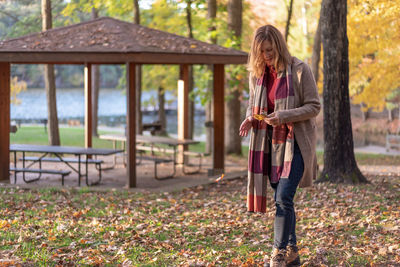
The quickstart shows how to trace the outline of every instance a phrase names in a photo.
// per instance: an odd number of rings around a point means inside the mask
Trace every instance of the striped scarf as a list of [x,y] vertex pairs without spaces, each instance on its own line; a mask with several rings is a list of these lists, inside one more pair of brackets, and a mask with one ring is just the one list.
[[[264,121],[259,121],[253,120],[253,126],[250,135],[250,139],[248,159],[248,175],[247,198],[247,211],[266,213],[266,195],[268,178],[271,183],[278,183],[281,178],[287,179],[289,177],[294,148],[294,144],[293,123],[288,123],[273,127],[272,136],[272,140],[269,140],[267,125]],[[276,86],[275,97],[275,106],[274,111],[285,110],[294,108],[294,92],[291,69],[291,65],[288,65],[285,71],[278,72],[276,81],[273,86]],[[249,104],[252,105],[252,114],[266,114],[268,109],[267,104],[267,89],[266,85],[263,81],[264,75],[268,75],[265,69],[263,75],[256,82],[254,90],[254,102]],[[268,160],[270,151],[271,151],[271,161]],[[273,144],[270,150],[270,143]],[[270,172],[270,177],[267,176]]]

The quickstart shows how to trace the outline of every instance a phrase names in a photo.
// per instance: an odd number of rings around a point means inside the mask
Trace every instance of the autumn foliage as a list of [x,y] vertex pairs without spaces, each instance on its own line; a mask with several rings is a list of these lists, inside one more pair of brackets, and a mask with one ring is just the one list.
[[354,103],[363,103],[368,107],[382,110],[393,91],[400,90],[400,26],[400,1],[374,0],[363,1],[357,0],[349,0],[348,19],[349,56],[350,66],[350,94]]

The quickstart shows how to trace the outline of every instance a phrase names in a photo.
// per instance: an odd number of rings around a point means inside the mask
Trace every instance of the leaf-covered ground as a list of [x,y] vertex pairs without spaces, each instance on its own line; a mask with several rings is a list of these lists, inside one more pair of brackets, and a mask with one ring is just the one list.
[[[269,255],[272,247],[274,206],[271,198],[268,203],[269,209],[267,214],[246,213],[246,179],[230,180],[222,180],[218,183],[172,193],[146,194],[123,191],[91,192],[84,188],[79,190],[53,189],[30,190],[24,189],[0,189],[0,266],[19,264],[23,266],[73,266],[77,265],[124,266],[262,266],[264,256]],[[299,189],[296,196],[297,232],[303,266],[400,266],[400,177],[376,177],[368,177],[372,184],[355,186],[347,185],[318,184],[309,189]]]

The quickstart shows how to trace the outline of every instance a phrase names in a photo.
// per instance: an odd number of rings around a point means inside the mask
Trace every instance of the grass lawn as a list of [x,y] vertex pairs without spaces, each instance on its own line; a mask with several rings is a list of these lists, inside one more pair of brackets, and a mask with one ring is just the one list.
[[[246,179],[223,180],[218,184],[207,185],[172,193],[138,193],[123,191],[112,191],[98,192],[87,189],[36,189],[0,188],[0,266],[24,264],[35,266],[91,265],[112,266],[119,264],[126,266],[262,266],[264,256],[270,254],[272,248],[274,211],[271,190],[268,191],[267,214],[246,212]],[[399,185],[400,177],[393,177],[384,180],[379,177],[368,177],[372,184],[355,186],[349,185],[319,184],[307,189],[299,189],[296,195],[297,235],[303,266],[400,266],[400,249],[398,237],[400,233]]]
[[[23,126],[14,134],[10,134],[10,142],[13,143],[36,144],[41,144],[45,145],[48,144],[47,132],[46,134],[43,127],[35,126]],[[381,155],[375,154],[355,153],[358,164],[363,165],[398,165],[400,161],[400,156]],[[84,132],[83,128],[60,128],[61,145],[68,146],[84,146]],[[112,148],[112,144],[110,141],[102,140],[96,137],[93,137],[93,147],[102,148]],[[190,146],[190,150],[201,152],[205,151],[205,142],[201,142],[198,144]],[[318,151],[317,154],[318,164],[323,164],[323,152]],[[242,157],[247,158],[248,152],[248,146],[242,146]],[[114,133],[118,134],[118,132],[106,131],[99,131],[99,134]]]
[[[27,126],[23,125],[16,133],[10,133],[10,142],[13,143],[33,144],[44,145],[48,145],[48,137],[47,133],[43,127],[35,126]],[[79,128],[72,127],[70,128],[60,128],[60,135],[61,145],[66,146],[84,146],[84,128]],[[112,142],[106,140],[102,140],[96,137],[93,137],[93,147],[102,148],[112,148]],[[118,134],[118,132],[104,131],[99,131],[99,134],[113,133]]]

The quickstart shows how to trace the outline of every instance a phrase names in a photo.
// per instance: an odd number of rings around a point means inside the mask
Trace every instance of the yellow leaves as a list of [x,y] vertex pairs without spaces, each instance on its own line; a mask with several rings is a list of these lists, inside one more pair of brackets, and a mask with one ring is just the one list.
[[224,175],[223,173],[221,176],[216,179],[216,182],[218,182],[223,179]]
[[6,220],[0,220],[0,229],[5,229],[3,230],[10,228],[11,226],[11,224]]
[[[87,213],[90,209],[89,208],[85,208],[85,209],[73,212],[72,216],[76,219],[78,219],[83,215]],[[111,204],[114,205],[116,204]]]
[[388,95],[400,86],[400,75],[398,75],[400,63],[400,56],[393,56],[400,53],[400,48],[398,44],[400,40],[400,20],[397,13],[393,13],[393,10],[400,10],[400,1],[390,1],[372,0],[367,2],[363,1],[350,0],[349,4],[348,25],[349,49],[350,75],[350,93],[354,103],[365,103],[368,108],[374,108],[381,110],[385,107]]
[[77,218],[81,217],[82,213],[83,215],[82,211],[78,211],[73,213],[73,217],[77,219]]
[[50,229],[48,232],[48,238],[46,238],[50,241],[53,241],[57,239],[53,231]]
[[[225,187],[213,185],[193,188],[172,194],[147,195],[143,197],[130,192],[128,196],[115,196],[110,201],[109,196],[114,193],[102,192],[105,202],[85,203],[85,207],[90,205],[91,214],[99,214],[99,216],[84,216],[86,209],[71,207],[80,207],[85,199],[93,199],[100,193],[89,193],[83,196],[70,194],[71,203],[60,202],[56,220],[49,219],[47,214],[42,213],[44,206],[36,202],[35,219],[28,222],[21,215],[23,211],[19,206],[10,205],[6,213],[2,209],[1,225],[12,224],[6,231],[17,237],[15,240],[5,238],[2,242],[6,246],[15,247],[14,255],[24,254],[25,245],[33,241],[38,249],[38,258],[44,254],[56,263],[60,260],[80,263],[84,265],[112,265],[133,266],[128,260],[135,258],[136,262],[149,263],[154,259],[153,265],[162,265],[165,260],[170,266],[202,262],[201,266],[262,266],[264,256],[269,255],[273,240],[273,227],[274,211],[272,194],[268,195],[271,199],[267,215],[245,214],[246,195],[244,191],[247,180],[227,180]],[[387,266],[388,260],[399,261],[400,249],[396,238],[398,230],[390,228],[398,226],[400,209],[394,200],[398,194],[398,190],[399,178],[389,178],[390,186],[379,179],[371,179],[371,184],[360,186],[347,185],[317,184],[315,187],[297,192],[296,212],[300,254],[304,256],[303,266],[331,266],[325,259],[330,256],[339,266],[343,266],[355,259],[367,264],[373,262],[374,266]],[[112,201],[116,205],[114,214],[103,216]],[[16,197],[6,194],[2,196],[6,204]],[[161,211],[156,213],[150,213],[156,207]],[[132,203],[128,205],[127,198],[132,199]],[[16,219],[18,227],[12,227]],[[72,216],[75,211],[79,219]],[[37,194],[33,189],[29,194]],[[140,246],[140,250],[130,249]],[[66,245],[65,240],[71,240]]]
[[265,120],[264,119],[266,116],[262,114],[254,114],[253,117],[254,118],[259,121]]
[[11,103],[15,104],[19,104],[20,102],[20,100],[16,98],[18,94],[23,91],[26,91],[27,87],[27,83],[24,81],[18,81],[18,77],[13,77],[10,82],[11,92]]

